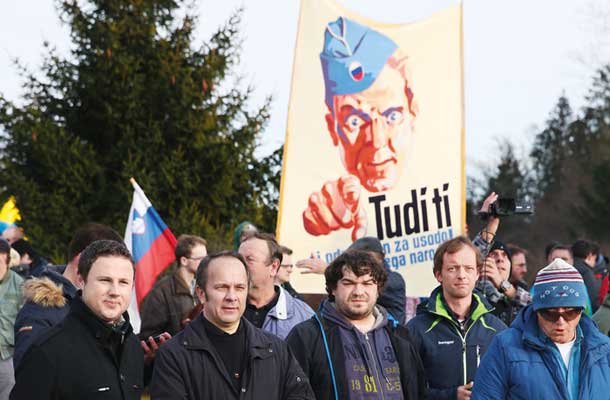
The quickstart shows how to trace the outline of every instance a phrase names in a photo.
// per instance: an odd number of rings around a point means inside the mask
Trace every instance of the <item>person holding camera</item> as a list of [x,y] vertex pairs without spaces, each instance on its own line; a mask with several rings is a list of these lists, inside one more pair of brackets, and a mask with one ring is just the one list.
[[500,221],[499,214],[493,210],[498,201],[498,195],[493,191],[484,201],[479,214],[488,221],[486,227],[474,238],[473,242],[479,249],[484,257],[484,261],[479,280],[475,288],[484,294],[487,300],[494,307],[493,314],[497,316],[509,327],[520,310],[531,302],[531,295],[524,288],[514,285],[510,282],[511,270],[511,254],[507,246],[495,237]]

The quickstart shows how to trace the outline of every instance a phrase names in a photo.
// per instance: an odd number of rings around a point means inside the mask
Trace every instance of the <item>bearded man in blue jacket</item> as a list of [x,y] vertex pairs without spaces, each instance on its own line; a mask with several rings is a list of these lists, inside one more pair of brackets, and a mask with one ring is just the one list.
[[586,305],[587,291],[580,273],[573,267],[561,259],[555,259],[552,263],[538,272],[533,289],[533,304],[525,307],[508,330],[496,336],[481,363],[475,379],[472,399],[563,399],[567,400],[610,399],[610,339],[599,332],[590,318],[582,313]]

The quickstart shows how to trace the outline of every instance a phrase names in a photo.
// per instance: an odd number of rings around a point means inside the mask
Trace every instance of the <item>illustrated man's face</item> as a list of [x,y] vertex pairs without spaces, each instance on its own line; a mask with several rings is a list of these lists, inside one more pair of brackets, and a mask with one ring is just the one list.
[[365,90],[356,94],[334,96],[334,116],[332,112],[326,115],[328,128],[335,143],[340,147],[343,163],[349,173],[357,176],[362,184],[368,191],[375,192],[386,190],[394,186],[399,176],[411,130],[412,117],[409,111],[405,79],[398,70],[386,64],[373,84]]

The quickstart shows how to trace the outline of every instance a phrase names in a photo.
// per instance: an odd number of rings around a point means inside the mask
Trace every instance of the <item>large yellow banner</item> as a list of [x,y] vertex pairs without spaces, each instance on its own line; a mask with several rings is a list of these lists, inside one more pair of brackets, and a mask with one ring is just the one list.
[[[278,231],[280,242],[296,251],[292,258],[318,257],[329,263],[356,239],[373,235],[382,241],[387,263],[405,278],[408,296],[427,296],[436,283],[432,271],[432,260],[435,249],[442,241],[463,233],[465,216],[463,112],[462,9],[460,5],[449,8],[423,21],[402,25],[380,24],[356,15],[330,0],[302,0],[293,72],[282,177]],[[297,272],[292,277],[293,285],[303,293],[324,293],[324,278],[319,275],[302,275]]]

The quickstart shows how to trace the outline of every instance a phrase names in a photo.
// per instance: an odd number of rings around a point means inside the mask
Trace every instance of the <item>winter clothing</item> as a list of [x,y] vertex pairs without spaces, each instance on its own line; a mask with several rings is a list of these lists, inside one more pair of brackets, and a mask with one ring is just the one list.
[[498,291],[491,281],[485,279],[477,281],[476,288],[493,307],[492,314],[498,317],[505,325],[509,326],[524,306],[515,301],[510,299],[506,296]]
[[579,272],[573,267],[561,259],[555,259],[552,263],[542,269],[537,273],[533,288],[533,307],[534,311],[545,308],[572,307],[579,307],[584,309],[587,304],[586,297],[587,289]]
[[591,303],[592,311],[595,312],[598,308],[600,304],[599,299],[599,295],[601,284],[601,280],[596,279],[593,269],[589,265],[585,263],[584,259],[580,258],[574,257],[574,267],[581,275],[583,279],[584,283],[587,289],[588,296]]
[[[363,334],[337,312],[333,302],[325,301],[321,307],[318,315],[296,326],[287,338],[288,343],[310,380],[317,400],[335,399],[332,377],[334,372],[339,399],[366,398],[378,398],[383,391],[383,399],[421,399],[424,395],[425,386],[423,366],[405,327],[388,321],[386,312],[382,307],[376,306],[376,321],[374,327],[367,334]],[[332,363],[332,372],[329,364],[321,329],[323,327]]]
[[[555,344],[544,335],[538,326],[536,313],[533,305],[525,308],[510,328],[495,337],[477,372],[471,399],[557,399],[568,400],[609,399],[610,395],[607,389],[610,385],[610,339],[599,333],[590,318],[583,314],[578,325],[577,337],[573,348],[569,368],[566,367]],[[570,394],[570,387],[576,388],[577,396]]]
[[261,328],[265,331],[274,334],[284,340],[294,326],[308,319],[315,313],[307,304],[300,300],[293,297],[283,287],[275,286],[279,288],[279,295],[277,303],[267,314]]
[[144,339],[153,336],[166,332],[170,333],[172,336],[182,330],[182,322],[189,314],[198,303],[198,299],[191,291],[190,286],[178,275],[178,268],[172,275],[164,277],[157,282],[145,298],[142,304],[141,315],[141,319],[142,323],[140,333],[140,337]]
[[[403,326],[406,322],[406,290],[404,278],[397,271],[389,271],[385,287],[383,289],[377,301],[378,304],[385,308],[397,322]],[[384,261],[384,265],[389,269],[389,266]]]
[[284,342],[273,335],[256,328],[243,317],[240,322],[246,330],[247,355],[241,380],[241,391],[236,390],[228,376],[227,370],[216,350],[211,344],[204,327],[203,314],[199,314],[187,327],[159,349],[156,358],[151,387],[151,400],[173,399],[222,399],[227,400],[234,399],[247,400],[264,399],[268,400],[281,399],[313,399],[313,393],[307,378]]
[[6,273],[4,277],[0,282],[0,360],[6,360],[13,356],[15,344],[14,331],[14,325],[19,310],[23,303],[22,289],[23,279],[16,273],[9,269]]
[[78,296],[72,301],[68,316],[61,322],[36,339],[16,370],[16,384],[11,395],[11,400],[50,399],[75,400],[99,398],[116,399],[140,399],[143,383],[143,352],[129,322],[127,312],[123,316],[125,322],[115,327],[98,318]]
[[431,292],[429,300],[425,306],[418,307],[418,314],[407,325],[424,365],[428,382],[428,399],[455,399],[457,395],[457,387],[473,381],[480,358],[486,351],[493,337],[499,332],[506,329],[506,325],[499,319],[491,313],[492,307],[478,293],[473,293],[470,314],[463,323],[459,322],[451,310],[446,304],[443,298],[441,285]]
[[603,303],[592,317],[593,321],[597,323],[599,329],[602,334],[610,336],[610,293],[605,298]]
[[62,275],[51,271],[47,271],[39,278],[32,278],[25,281],[23,285],[23,290],[25,303],[17,315],[14,328],[15,336],[15,343],[14,364],[16,370],[22,358],[34,340],[44,332],[64,319],[68,313],[70,303],[76,295],[77,289],[71,282]]

